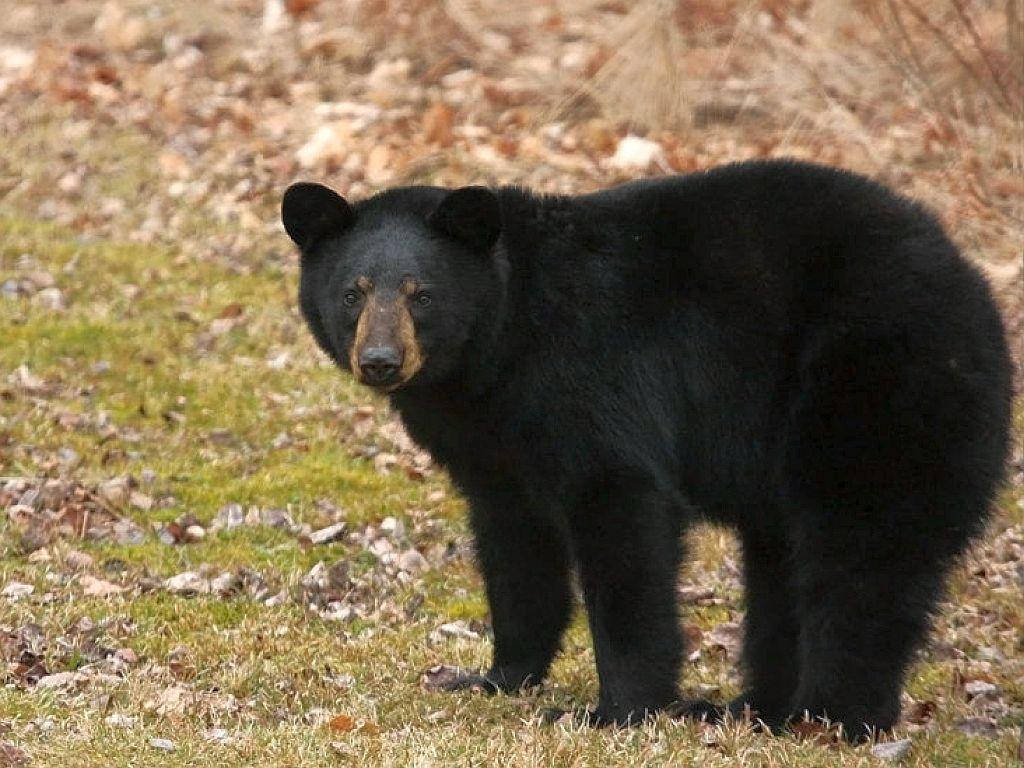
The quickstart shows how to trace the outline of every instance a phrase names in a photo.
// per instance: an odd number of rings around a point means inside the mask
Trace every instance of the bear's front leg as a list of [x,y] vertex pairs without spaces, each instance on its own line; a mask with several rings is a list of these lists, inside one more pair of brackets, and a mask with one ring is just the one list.
[[683,651],[677,615],[676,582],[681,553],[679,508],[670,495],[659,491],[644,481],[619,481],[596,486],[572,517],[573,538],[579,560],[580,574],[595,650],[600,688],[598,707],[587,716],[593,725],[638,723],[648,715],[669,707],[677,701],[676,680]]
[[446,688],[450,690],[479,689],[491,693],[499,691],[512,693],[526,686],[539,684],[546,675],[571,614],[572,603],[570,558],[566,532],[556,524],[554,517],[532,509],[525,498],[508,487],[466,488],[470,504],[470,521],[476,544],[478,563],[484,578],[494,634],[493,662],[490,669],[483,674],[468,672],[458,675]]

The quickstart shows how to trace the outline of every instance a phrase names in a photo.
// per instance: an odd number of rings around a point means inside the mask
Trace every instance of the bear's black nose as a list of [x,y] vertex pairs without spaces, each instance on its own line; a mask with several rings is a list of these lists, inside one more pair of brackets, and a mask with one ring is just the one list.
[[402,363],[402,357],[398,350],[389,346],[377,346],[364,349],[359,358],[359,364],[363,380],[369,385],[383,385],[392,383],[398,374]]

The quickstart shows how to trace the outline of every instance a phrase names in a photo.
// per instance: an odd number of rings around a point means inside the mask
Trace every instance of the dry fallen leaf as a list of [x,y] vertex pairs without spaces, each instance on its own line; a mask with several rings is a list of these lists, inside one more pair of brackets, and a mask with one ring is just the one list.
[[435,692],[448,690],[453,683],[460,677],[464,675],[466,671],[459,667],[448,665],[437,665],[424,671],[421,675],[420,681],[422,689],[429,692]]
[[331,731],[338,732],[349,732],[355,729],[356,725],[355,719],[348,715],[340,714],[332,718],[328,722],[328,726]]
[[789,727],[793,734],[801,741],[809,741],[815,744],[825,746],[836,744],[839,738],[837,727],[829,727],[820,722],[812,721],[800,721],[791,724]]
[[904,718],[908,723],[919,725],[925,724],[931,720],[937,710],[936,702],[929,700],[914,702],[907,712]]
[[734,659],[739,657],[742,639],[742,628],[740,624],[735,622],[727,622],[718,625],[704,635],[704,639],[712,653],[723,655],[728,658]]

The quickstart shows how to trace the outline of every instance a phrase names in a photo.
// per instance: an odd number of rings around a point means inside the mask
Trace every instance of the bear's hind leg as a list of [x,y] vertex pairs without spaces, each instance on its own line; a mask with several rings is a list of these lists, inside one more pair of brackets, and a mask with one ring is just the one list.
[[846,738],[854,740],[894,727],[900,715],[900,696],[905,670],[928,629],[930,613],[939,597],[944,569],[941,563],[871,539],[870,533],[824,529],[805,536],[796,555],[801,561],[799,608],[801,620],[799,656],[800,682],[794,699],[792,716],[798,719],[807,714],[842,724]]

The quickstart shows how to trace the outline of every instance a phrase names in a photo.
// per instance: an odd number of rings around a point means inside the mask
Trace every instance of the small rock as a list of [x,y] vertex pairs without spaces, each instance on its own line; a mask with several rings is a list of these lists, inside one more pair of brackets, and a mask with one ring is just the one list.
[[184,531],[184,540],[191,542],[197,542],[202,540],[206,534],[206,530],[200,525],[194,524],[186,527]]
[[127,478],[114,478],[100,484],[97,490],[100,497],[110,505],[120,508],[127,504],[130,494]]
[[107,726],[115,728],[129,728],[133,727],[136,721],[135,717],[120,713],[113,713],[104,719],[104,722]]
[[63,293],[58,287],[52,287],[41,290],[33,296],[33,302],[47,309],[58,311],[65,309],[66,305]]
[[17,601],[32,594],[35,588],[34,585],[13,581],[7,584],[0,592],[0,596],[6,597],[12,601]]
[[662,166],[666,165],[663,148],[658,143],[632,135],[628,135],[620,140],[613,155],[608,162],[610,166],[617,169],[626,170],[646,169],[655,164]]
[[958,730],[966,734],[971,735],[989,737],[994,737],[998,735],[998,728],[995,722],[992,718],[980,717],[970,717],[958,720],[954,723],[954,727]]
[[74,672],[66,671],[47,675],[39,679],[36,685],[37,689],[52,690],[70,688],[75,686],[86,679],[86,675],[80,672]]
[[214,525],[220,528],[224,528],[229,530],[243,525],[245,521],[245,513],[243,508],[240,504],[232,503],[220,509],[214,519]]
[[133,521],[126,519],[121,519],[114,523],[113,530],[114,538],[118,544],[127,545],[141,545],[145,540],[145,533]]
[[381,533],[395,539],[400,539],[404,537],[405,531],[404,523],[400,520],[391,516],[387,516],[381,523],[379,529]]
[[77,550],[69,550],[64,557],[64,562],[70,569],[78,571],[87,570],[93,566],[95,561],[91,555]]
[[311,544],[316,545],[322,545],[339,539],[342,535],[345,529],[345,523],[340,522],[312,532],[308,537]]
[[140,491],[132,491],[129,496],[129,503],[134,507],[143,511],[150,511],[154,505],[154,501],[152,497]]
[[356,610],[350,605],[336,601],[332,601],[325,609],[319,613],[321,618],[328,621],[347,622],[356,617]]
[[902,739],[895,741],[875,744],[871,749],[872,755],[881,759],[894,762],[898,761],[905,757],[911,749],[912,743],[911,739]]
[[207,741],[220,744],[225,744],[231,742],[231,737],[229,731],[223,728],[213,728],[206,730],[203,734],[203,738]]
[[129,666],[137,664],[139,659],[137,653],[132,649],[127,647],[123,647],[116,650],[114,654],[114,658]]
[[231,595],[239,591],[243,586],[241,577],[231,572],[223,572],[210,581],[211,591],[219,596],[224,597]]
[[172,740],[164,738],[151,738],[148,743],[153,748],[169,752],[176,750],[176,744]]
[[83,589],[83,595],[91,597],[106,597],[124,592],[125,588],[117,584],[94,577],[87,574],[80,577],[79,582]]
[[289,529],[294,526],[294,521],[287,510],[276,508],[260,509],[260,523],[271,528],[282,528]]
[[25,277],[36,291],[56,286],[56,281],[52,274],[46,271],[40,270],[35,270],[28,273]]
[[401,554],[398,559],[398,565],[401,570],[414,574],[423,572],[429,569],[429,564],[425,557],[415,548],[410,548]]
[[973,680],[964,684],[964,690],[969,698],[992,696],[998,694],[999,690],[998,686],[986,681],[980,680]]
[[443,624],[436,629],[431,635],[431,639],[448,638],[453,638],[467,640],[480,640],[480,634],[471,629],[467,621],[461,619],[456,621]]
[[211,582],[196,572],[192,571],[188,571],[166,579],[163,583],[165,588],[174,593],[189,595],[208,594],[211,590]]
[[302,585],[310,589],[322,589],[326,587],[327,583],[327,569],[325,563],[321,560],[316,563],[307,573],[302,580]]

